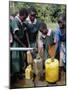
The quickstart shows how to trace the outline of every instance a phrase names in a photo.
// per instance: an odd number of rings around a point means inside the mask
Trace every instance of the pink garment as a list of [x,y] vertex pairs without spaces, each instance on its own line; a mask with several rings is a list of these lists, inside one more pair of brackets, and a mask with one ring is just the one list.
[[40,39],[38,42],[38,47],[41,48],[43,47],[43,43]]
[[38,42],[38,51],[39,53],[43,53],[43,43],[40,39]]

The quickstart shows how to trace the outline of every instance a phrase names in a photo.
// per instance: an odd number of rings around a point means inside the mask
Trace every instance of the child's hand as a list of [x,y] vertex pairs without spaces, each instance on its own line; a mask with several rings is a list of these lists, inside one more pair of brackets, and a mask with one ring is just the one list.
[[51,60],[54,61],[54,57],[55,56],[51,57]]
[[52,46],[49,45],[49,50],[48,50],[50,57],[53,57],[54,59],[55,53],[55,46],[54,45]]

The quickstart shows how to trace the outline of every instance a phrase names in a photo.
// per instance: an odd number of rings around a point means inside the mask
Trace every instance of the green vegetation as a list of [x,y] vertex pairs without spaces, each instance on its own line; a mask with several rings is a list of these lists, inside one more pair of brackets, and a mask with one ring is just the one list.
[[66,10],[66,5],[60,4],[45,4],[47,3],[44,4],[40,3],[42,4],[37,3],[23,2],[18,2],[10,1],[9,6],[10,15],[11,14],[13,14],[19,11],[19,9],[25,7],[26,8],[30,8],[31,6],[35,8],[37,12],[37,18],[42,19],[40,20],[44,20],[44,22],[46,22],[48,26],[49,27],[54,30],[56,25],[58,25],[56,23],[59,15],[63,13],[65,14]]
[[59,24],[55,23],[50,22],[52,23],[47,23],[48,28],[52,29],[50,30],[55,30],[58,25]]

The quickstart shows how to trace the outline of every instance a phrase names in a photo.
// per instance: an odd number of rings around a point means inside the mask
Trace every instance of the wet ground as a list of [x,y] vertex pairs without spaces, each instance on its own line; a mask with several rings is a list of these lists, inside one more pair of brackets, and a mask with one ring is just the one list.
[[54,83],[47,83],[49,82],[45,81],[44,76],[42,80],[38,77],[40,76],[36,76],[33,82],[33,79],[29,80],[24,79],[26,78],[19,80],[18,80],[14,83],[12,83],[11,88],[26,88],[39,87],[44,87],[57,86],[62,86],[66,85],[66,73],[62,68],[60,71],[60,76],[58,81]]

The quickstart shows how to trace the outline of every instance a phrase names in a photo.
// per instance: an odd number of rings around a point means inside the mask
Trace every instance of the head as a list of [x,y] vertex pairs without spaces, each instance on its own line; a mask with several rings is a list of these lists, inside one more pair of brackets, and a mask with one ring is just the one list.
[[26,9],[24,8],[20,10],[19,13],[19,17],[22,22],[27,18],[28,14]]
[[29,17],[32,23],[33,21],[34,23],[34,21],[36,17],[37,12],[36,12],[35,8],[30,8],[29,11]]
[[45,35],[47,35],[48,31],[47,26],[44,22],[42,22],[40,28],[40,32]]
[[64,15],[60,16],[58,20],[58,24],[60,28],[60,29],[64,29],[66,25],[66,19]]

